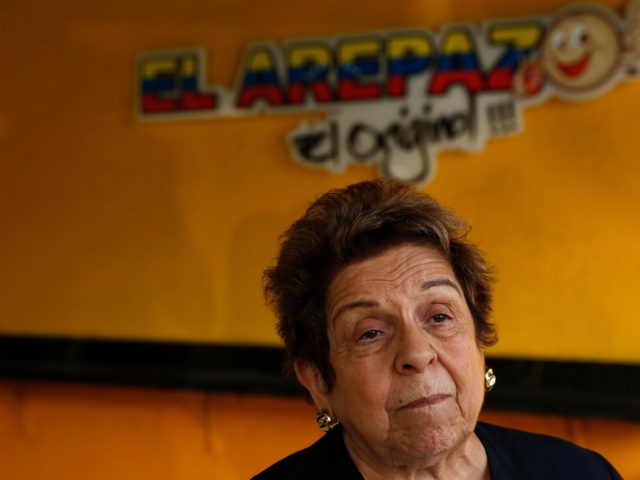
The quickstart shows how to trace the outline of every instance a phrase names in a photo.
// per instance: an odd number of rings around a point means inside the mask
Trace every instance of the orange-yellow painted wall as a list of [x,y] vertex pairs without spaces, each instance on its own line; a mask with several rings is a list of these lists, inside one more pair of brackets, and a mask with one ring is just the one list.
[[[284,136],[302,121],[320,117],[301,114],[262,115],[254,118],[151,122],[138,122],[135,117],[135,57],[144,51],[201,46],[207,51],[207,82],[232,86],[244,48],[251,42],[418,27],[436,30],[446,24],[554,14],[567,0],[534,1],[406,0],[384,2],[327,0],[308,2],[203,1],[135,3],[24,0],[0,5],[0,49],[4,73],[0,78],[0,183],[0,332],[119,338],[278,344],[271,313],[264,307],[260,289],[260,273],[276,254],[278,234],[322,191],[377,175],[372,167],[351,167],[342,175],[304,168],[290,159]],[[640,361],[634,338],[640,335],[636,290],[640,270],[639,163],[640,137],[636,133],[640,80],[622,83],[600,98],[578,103],[552,100],[524,111],[524,133],[513,137],[489,141],[484,151],[476,154],[445,152],[439,157],[437,175],[425,189],[471,222],[474,236],[497,271],[495,318],[503,335],[493,354],[595,360]],[[625,0],[602,2],[622,14]]]
[[[316,428],[313,409],[302,399],[120,388],[71,386],[26,383],[0,382],[0,478],[15,480],[53,480],[64,479],[121,480],[246,479],[282,457],[313,442],[322,433]],[[615,465],[626,480],[640,480],[640,466],[637,461],[640,441],[640,423],[509,413],[485,412],[481,418],[492,422],[560,436],[601,452]]]

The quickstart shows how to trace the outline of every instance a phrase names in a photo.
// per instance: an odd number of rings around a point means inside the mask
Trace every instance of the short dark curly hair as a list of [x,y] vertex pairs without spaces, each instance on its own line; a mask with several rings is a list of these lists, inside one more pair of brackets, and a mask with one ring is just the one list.
[[435,247],[449,263],[462,289],[475,324],[476,338],[481,346],[490,346],[497,342],[495,326],[490,322],[492,278],[491,272],[478,249],[466,240],[468,229],[465,223],[436,201],[407,184],[388,179],[380,179],[360,183],[327,192],[312,203],[303,216],[284,233],[276,265],[266,269],[263,276],[265,297],[278,317],[278,332],[284,343],[287,355],[286,370],[291,374],[295,360],[307,361],[316,366],[330,390],[336,376],[330,363],[325,308],[329,284],[344,267],[360,260],[374,256],[393,246],[408,242]]

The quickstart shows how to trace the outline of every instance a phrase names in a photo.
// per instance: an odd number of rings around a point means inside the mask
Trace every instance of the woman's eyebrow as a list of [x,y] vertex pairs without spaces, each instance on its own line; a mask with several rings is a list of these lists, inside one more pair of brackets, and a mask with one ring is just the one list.
[[439,279],[435,279],[427,281],[422,284],[420,289],[423,291],[432,288],[443,286],[449,287],[454,289],[458,294],[462,296],[462,294],[458,286],[451,280],[447,278],[443,278]]
[[368,300],[364,299],[362,300],[358,300],[346,304],[341,306],[336,312],[333,316],[331,320],[334,321],[341,315],[348,310],[365,307],[366,308],[372,308],[377,307],[381,304],[373,300]]
[[[363,299],[351,302],[341,306],[338,309],[331,319],[332,322],[346,311],[358,308],[372,308],[381,306],[378,301]],[[424,282],[419,289],[423,291],[433,288],[445,286],[454,289],[460,296],[462,294],[459,288],[452,280],[445,278],[435,279]]]

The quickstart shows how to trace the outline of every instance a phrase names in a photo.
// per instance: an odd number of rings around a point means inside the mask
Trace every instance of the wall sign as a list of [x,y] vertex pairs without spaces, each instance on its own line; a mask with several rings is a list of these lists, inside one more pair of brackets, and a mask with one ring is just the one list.
[[200,49],[143,53],[138,59],[138,117],[143,120],[254,115],[259,112],[327,112],[327,119],[313,124],[304,122],[286,136],[293,159],[304,165],[339,172],[351,164],[377,164],[382,175],[423,184],[434,176],[437,153],[444,149],[480,151],[489,139],[517,133],[523,129],[522,109],[554,96],[572,100],[585,100],[605,92],[622,81],[640,77],[640,0],[634,1],[623,19],[607,8],[594,5],[574,5],[560,9],[551,16],[491,21],[478,28],[465,24],[448,25],[437,32],[421,29],[405,29],[326,38],[297,39],[278,44],[271,42],[251,45],[246,49],[234,88],[206,84],[205,52]]

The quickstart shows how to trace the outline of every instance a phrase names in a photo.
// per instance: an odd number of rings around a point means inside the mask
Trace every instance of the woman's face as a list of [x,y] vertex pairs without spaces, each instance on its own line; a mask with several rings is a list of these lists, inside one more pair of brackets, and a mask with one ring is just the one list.
[[449,452],[463,444],[475,427],[484,396],[484,355],[476,339],[474,323],[460,286],[448,262],[433,248],[411,244],[403,244],[388,249],[376,256],[350,265],[343,269],[330,284],[326,303],[331,365],[335,368],[336,380],[331,392],[320,394],[316,401],[336,415],[343,423],[347,447],[363,450],[362,454],[389,457],[398,462],[415,460],[416,456],[431,457]]

